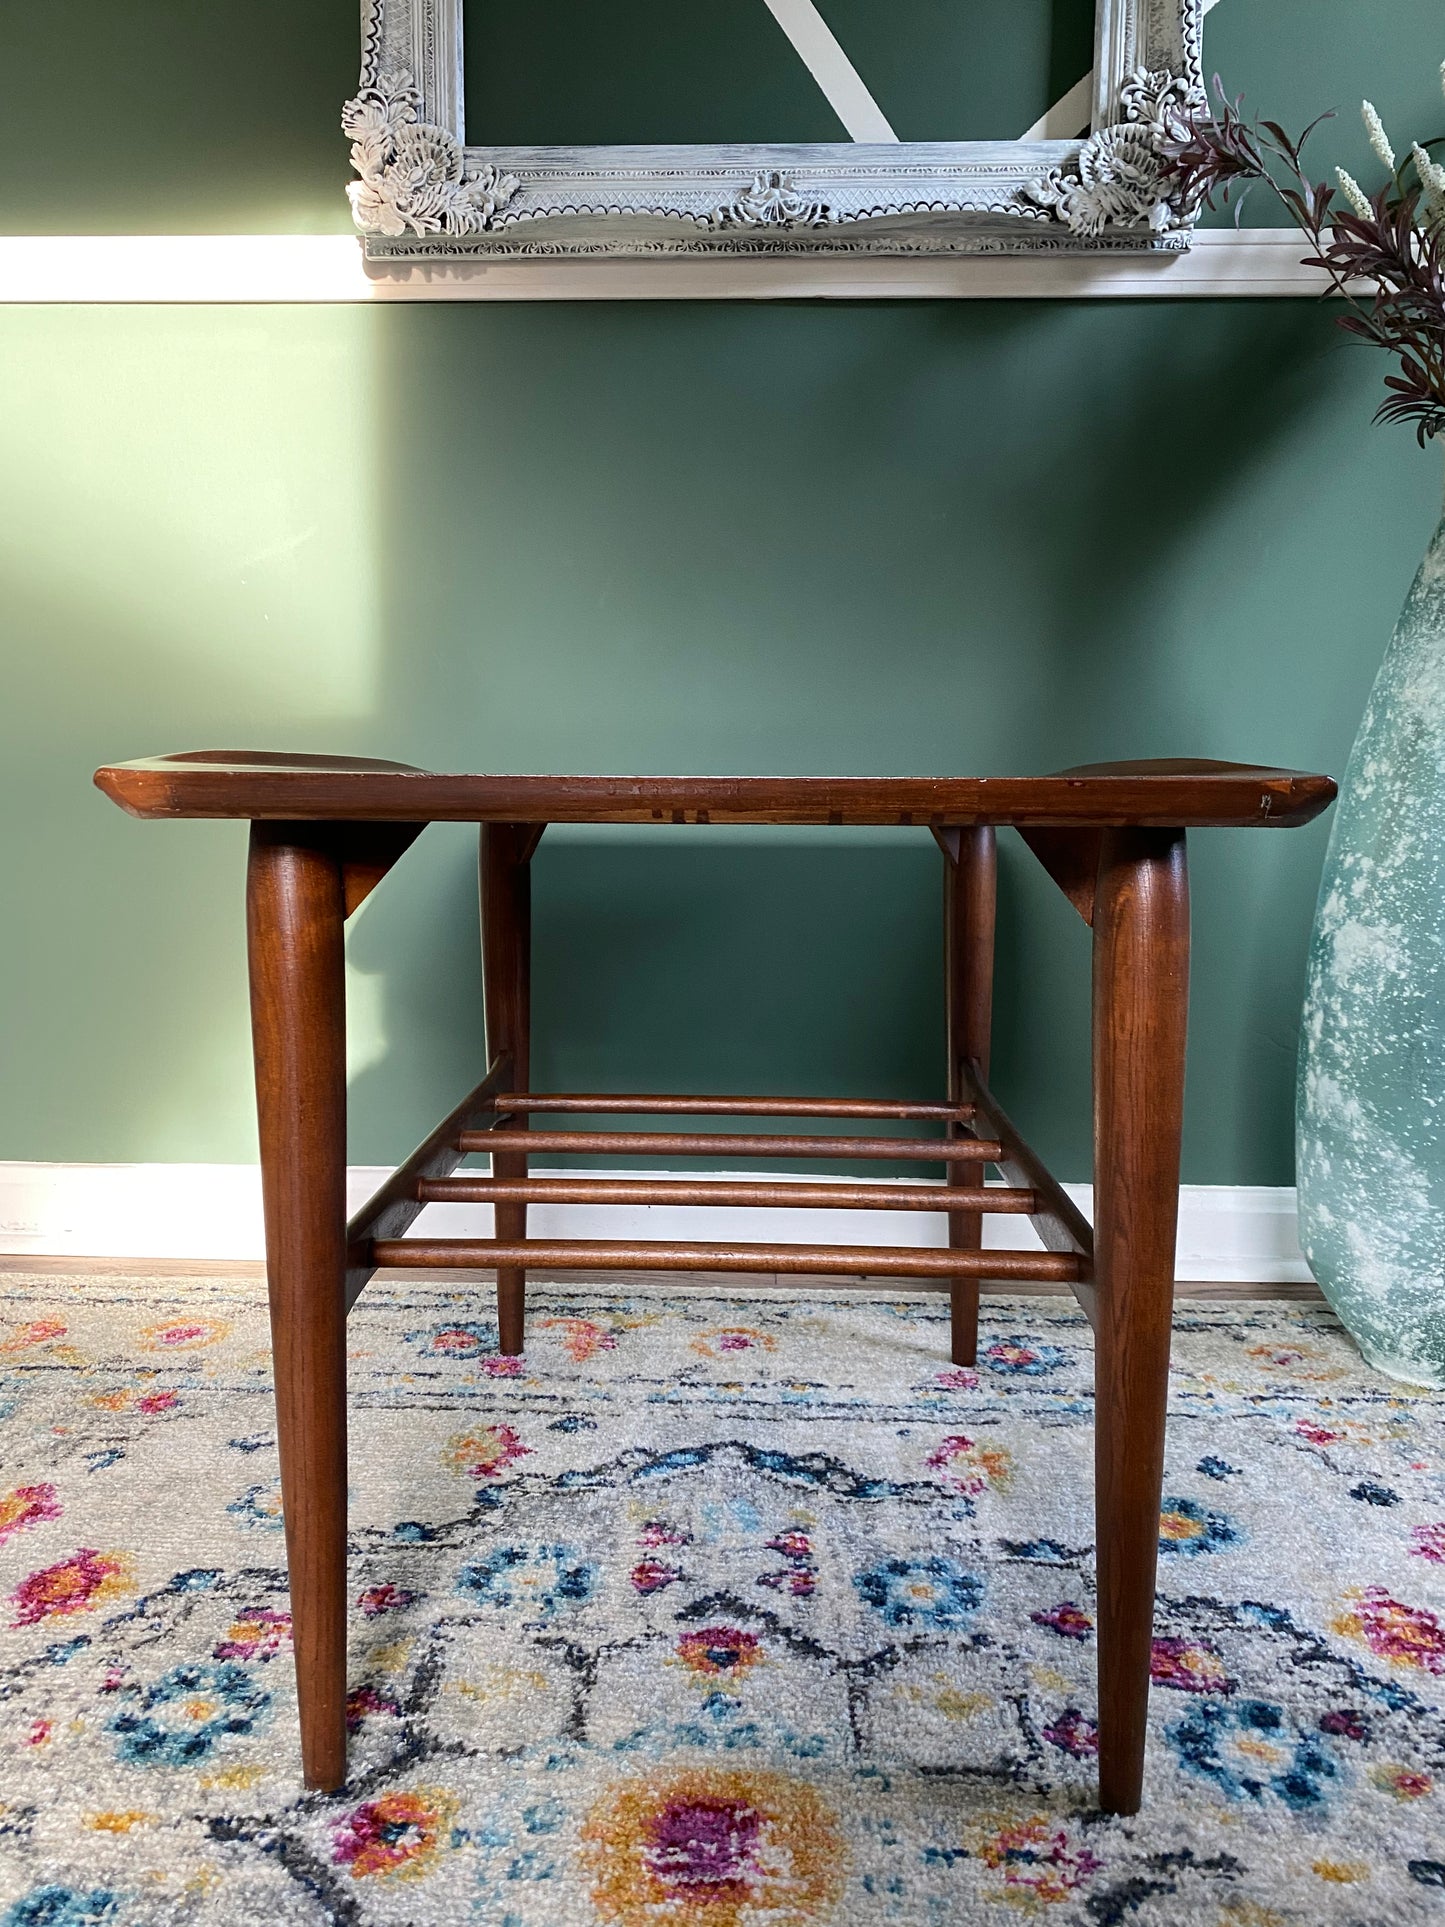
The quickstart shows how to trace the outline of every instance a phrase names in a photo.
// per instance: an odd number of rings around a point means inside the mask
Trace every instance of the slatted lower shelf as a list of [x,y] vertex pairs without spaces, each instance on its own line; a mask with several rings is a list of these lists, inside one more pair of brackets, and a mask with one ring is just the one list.
[[[620,1270],[792,1274],[1032,1282],[1069,1286],[1093,1319],[1092,1236],[1088,1223],[999,1110],[973,1064],[959,1063],[960,1097],[944,1102],[518,1092],[507,1088],[511,1060],[501,1055],[478,1086],[392,1176],[348,1226],[347,1305],[352,1305],[375,1268],[472,1268],[510,1273]],[[725,1208],[854,1209],[948,1213],[955,1225],[996,1212],[1030,1217],[1045,1250],[525,1238],[457,1239],[403,1236],[427,1204],[486,1204],[517,1214],[526,1205],[720,1206]],[[942,1163],[947,1182],[865,1183],[852,1178],[820,1182],[755,1178],[653,1178],[631,1175],[528,1176],[527,1157],[552,1153],[728,1159],[737,1156]],[[517,1121],[531,1113],[608,1113],[797,1116],[932,1122],[946,1132],[933,1137],[704,1132],[519,1129]],[[457,1171],[463,1157],[474,1152],[507,1160],[500,1173]],[[983,1187],[980,1165],[998,1165],[1005,1185]]]

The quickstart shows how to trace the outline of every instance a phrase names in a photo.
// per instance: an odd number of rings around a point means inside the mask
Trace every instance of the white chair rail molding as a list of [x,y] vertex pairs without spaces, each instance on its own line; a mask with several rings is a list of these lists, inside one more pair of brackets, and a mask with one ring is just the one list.
[[0,236],[0,303],[346,303],[728,299],[1121,299],[1317,298],[1329,290],[1325,276],[1302,263],[1302,244],[1294,231],[1209,229],[1197,232],[1186,252],[1106,255],[818,258],[695,260],[366,260],[359,241],[348,235],[256,235]]

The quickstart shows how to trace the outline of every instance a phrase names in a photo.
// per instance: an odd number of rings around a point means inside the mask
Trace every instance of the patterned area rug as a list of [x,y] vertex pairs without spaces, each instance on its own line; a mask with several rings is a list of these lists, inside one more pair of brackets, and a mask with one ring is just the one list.
[[0,1481],[0,1918],[6,1927],[404,1923],[409,1927],[749,1927],[1016,1922],[1376,1927],[1441,1918],[1445,1882],[1445,1400],[1403,1392],[1364,1367],[1327,1312],[1307,1306],[1182,1307],[1177,1321],[1146,1811],[1128,1822],[1095,1811],[1090,1344],[1080,1317],[1058,1300],[993,1303],[978,1370],[951,1369],[938,1300],[534,1290],[526,1362],[499,1358],[484,1292],[374,1283],[353,1319],[351,1781],[335,1798],[300,1792],[264,1316],[251,1281],[0,1278],[4,1474]]

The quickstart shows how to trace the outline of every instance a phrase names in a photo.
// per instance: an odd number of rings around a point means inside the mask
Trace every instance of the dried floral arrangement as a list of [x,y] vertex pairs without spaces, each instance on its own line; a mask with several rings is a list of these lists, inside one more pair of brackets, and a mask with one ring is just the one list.
[[1336,185],[1317,184],[1305,171],[1301,150],[1323,115],[1294,140],[1274,121],[1248,121],[1214,76],[1215,107],[1206,102],[1178,113],[1165,147],[1166,165],[1180,201],[1191,211],[1223,204],[1255,182],[1271,190],[1312,244],[1305,263],[1322,269],[1330,279],[1329,293],[1343,297],[1350,306],[1339,322],[1348,332],[1395,355],[1399,368],[1385,379],[1390,392],[1375,419],[1414,422],[1420,444],[1445,430],[1445,170],[1430,153],[1445,137],[1415,144],[1399,163],[1378,113],[1368,100],[1361,107],[1371,148],[1390,178],[1371,196],[1344,169],[1336,169]]

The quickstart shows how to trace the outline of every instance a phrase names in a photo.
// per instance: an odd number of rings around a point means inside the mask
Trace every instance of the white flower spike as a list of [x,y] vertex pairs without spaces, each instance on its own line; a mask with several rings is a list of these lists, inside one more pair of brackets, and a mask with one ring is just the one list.
[[1412,155],[1421,182],[1423,211],[1427,225],[1436,227],[1445,226],[1445,168],[1435,162],[1420,144],[1416,143],[1413,148]]
[[1337,167],[1336,172],[1340,188],[1353,211],[1363,220],[1373,219],[1373,210],[1365,194],[1355,179],[1345,169]]
[[1396,157],[1386,134],[1381,118],[1371,102],[1364,99],[1361,106],[1362,117],[1369,142],[1375,154],[1388,171],[1393,174],[1396,168]]

